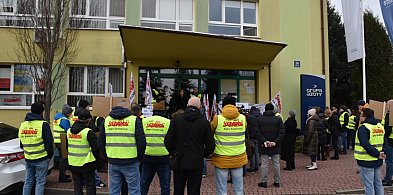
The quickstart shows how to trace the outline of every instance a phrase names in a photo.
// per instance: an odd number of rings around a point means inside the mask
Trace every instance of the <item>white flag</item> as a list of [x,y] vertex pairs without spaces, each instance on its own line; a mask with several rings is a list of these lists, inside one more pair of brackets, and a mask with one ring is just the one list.
[[113,95],[113,87],[111,83],[109,83],[109,94],[111,98]]
[[211,115],[210,114],[211,118],[215,116],[216,115],[217,115],[218,110],[217,105],[216,94],[214,94],[214,96],[212,104],[212,108]]
[[131,106],[134,101],[135,99],[135,91],[134,86],[135,88],[133,79],[133,75],[131,72],[130,85],[130,104]]
[[365,58],[365,52],[363,52],[364,31],[363,24],[363,0],[342,0],[342,6],[344,23],[347,49],[348,62],[351,62],[355,60]]
[[151,86],[149,72],[147,74],[146,86],[146,90],[145,105],[151,105],[153,99]]

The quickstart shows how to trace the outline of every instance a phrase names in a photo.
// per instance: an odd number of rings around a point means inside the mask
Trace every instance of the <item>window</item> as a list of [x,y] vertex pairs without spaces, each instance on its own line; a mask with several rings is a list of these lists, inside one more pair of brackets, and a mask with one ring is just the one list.
[[33,82],[33,79],[30,74],[32,70],[29,65],[23,65],[17,64],[15,65],[0,65],[0,108],[7,108],[5,109],[14,108],[20,108],[25,109],[38,99],[41,96],[34,93],[34,91],[41,91],[41,95],[45,84],[43,80],[38,80],[37,82]]
[[[70,0],[70,12],[73,16],[78,18],[71,21],[71,26],[76,27],[86,28],[103,29],[117,29],[119,24],[124,24],[125,16],[125,0]],[[41,10],[41,0],[0,0],[0,26],[18,26],[20,22],[20,17],[25,14],[34,14],[36,9]]]
[[81,28],[85,28],[104,29],[118,28],[118,25],[124,24],[125,10],[125,0],[73,0],[73,4],[72,8],[71,13],[77,17],[82,17],[82,23]]
[[246,36],[257,36],[257,2],[249,2],[245,0],[209,0],[209,32],[215,34],[235,35]]
[[193,0],[141,0],[142,9],[141,12],[141,26],[157,28],[170,29],[176,30],[191,31],[193,30]]
[[124,95],[124,69],[120,68],[113,68],[98,66],[89,66],[85,67],[69,67],[68,84],[68,90],[67,103],[72,106],[76,106],[77,101],[81,99],[87,99],[91,104],[93,96],[108,96],[110,92],[109,85],[112,84],[112,96],[117,97],[123,97]]

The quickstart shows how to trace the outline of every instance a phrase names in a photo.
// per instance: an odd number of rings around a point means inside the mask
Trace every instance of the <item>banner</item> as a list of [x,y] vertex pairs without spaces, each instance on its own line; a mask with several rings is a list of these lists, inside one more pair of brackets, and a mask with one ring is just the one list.
[[131,71],[130,86],[130,105],[134,102],[135,98],[135,91],[134,87],[136,86],[134,86],[133,75]]
[[380,5],[383,17],[385,24],[385,28],[387,29],[390,40],[393,44],[393,1],[391,0],[380,0]]
[[281,113],[282,111],[282,106],[281,95],[280,90],[273,98],[271,101],[271,105],[272,103],[278,113]]
[[[0,106],[27,106],[26,103],[26,96],[28,95],[22,94],[17,94],[13,95],[0,95]],[[31,96],[30,94],[29,96]]]
[[355,60],[364,58],[365,55],[363,51],[363,43],[364,39],[363,38],[364,34],[362,17],[363,19],[363,4],[362,0],[342,0],[342,7],[344,23],[347,49],[348,62],[351,62]]
[[153,98],[151,86],[150,81],[149,71],[147,74],[146,86],[146,90],[145,105],[151,105],[152,103]]
[[312,108],[319,107],[324,110],[326,106],[326,99],[325,80],[325,76],[323,75],[312,75],[302,74],[301,76],[300,74],[301,90],[301,124],[302,132],[303,132],[306,122],[308,110]]

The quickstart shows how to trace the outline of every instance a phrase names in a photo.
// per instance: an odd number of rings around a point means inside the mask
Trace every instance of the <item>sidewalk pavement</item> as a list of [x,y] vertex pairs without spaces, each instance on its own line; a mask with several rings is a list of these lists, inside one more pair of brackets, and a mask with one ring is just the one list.
[[[313,171],[309,171],[305,168],[310,162],[310,158],[302,154],[296,154],[296,170],[290,171],[282,170],[285,166],[285,161],[281,161],[281,187],[276,189],[273,185],[273,173],[272,164],[269,165],[269,175],[268,188],[261,188],[257,186],[260,181],[261,174],[260,170],[255,173],[248,173],[244,179],[244,187],[246,195],[261,194],[334,194],[338,191],[358,190],[364,189],[359,176],[357,173],[357,164],[353,157],[353,151],[349,151],[349,154],[345,155],[340,155],[340,160],[317,161],[318,170]],[[214,168],[209,160],[207,177],[202,180],[201,194],[211,195],[215,193],[215,183]],[[57,183],[58,173],[56,169],[47,178],[46,188],[53,190],[54,188],[67,189],[73,189],[73,183]],[[149,194],[156,195],[160,195],[160,189],[158,180],[156,176],[151,185]],[[100,173],[101,179],[106,183],[108,183],[108,178],[106,173]],[[381,176],[385,176],[385,165],[383,165],[381,169]],[[108,188],[104,188],[102,189],[98,189],[97,192],[108,192]],[[232,185],[229,183],[229,194],[232,194]],[[173,181],[171,191],[173,192]],[[355,192],[360,193],[362,191],[354,191]]]

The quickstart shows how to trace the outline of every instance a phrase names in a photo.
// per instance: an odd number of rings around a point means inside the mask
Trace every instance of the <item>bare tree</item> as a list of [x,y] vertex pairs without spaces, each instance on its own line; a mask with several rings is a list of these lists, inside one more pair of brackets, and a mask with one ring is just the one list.
[[44,118],[48,121],[50,120],[50,111],[53,103],[65,94],[64,86],[60,85],[66,76],[66,65],[74,60],[79,50],[78,41],[79,34],[77,29],[82,25],[82,18],[74,16],[84,9],[85,4],[81,3],[86,1],[80,0],[17,0],[17,19],[14,24],[15,28],[10,29],[10,33],[14,34],[17,45],[15,51],[18,63],[28,64],[30,69],[29,73],[32,79],[33,85],[32,89],[37,96],[44,102],[45,108],[45,114]]

